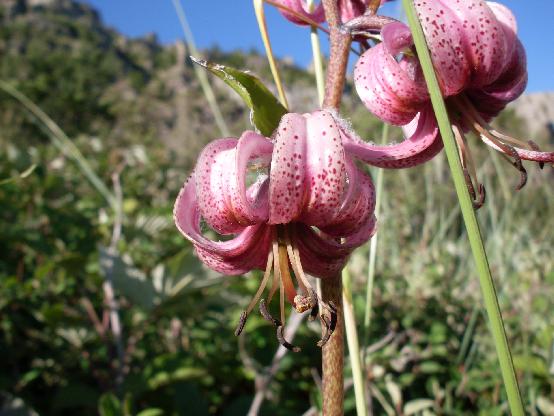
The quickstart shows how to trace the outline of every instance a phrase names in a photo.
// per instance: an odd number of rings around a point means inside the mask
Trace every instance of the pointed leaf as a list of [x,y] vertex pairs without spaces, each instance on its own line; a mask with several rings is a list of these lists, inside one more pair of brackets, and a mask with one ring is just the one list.
[[251,120],[255,127],[265,136],[270,136],[277,127],[281,118],[287,111],[286,109],[261,81],[256,77],[244,71],[198,59],[191,57],[193,62],[205,68],[221,79],[238,93],[251,110]]

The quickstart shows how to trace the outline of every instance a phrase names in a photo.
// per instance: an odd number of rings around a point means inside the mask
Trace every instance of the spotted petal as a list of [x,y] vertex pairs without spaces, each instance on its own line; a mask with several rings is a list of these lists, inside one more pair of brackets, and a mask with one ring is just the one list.
[[385,27],[384,42],[365,52],[357,62],[354,71],[355,86],[359,96],[369,110],[382,120],[397,125],[404,125],[410,122],[416,115],[422,103],[426,102],[429,98],[425,82],[419,64],[414,57],[405,57],[398,63],[395,58],[396,53],[412,43],[411,36],[407,36],[404,30],[405,25],[393,23]]
[[247,225],[252,225],[264,221],[268,215],[267,194],[260,191],[258,200],[253,200],[246,195],[245,182],[248,162],[254,159],[260,159],[267,164],[271,155],[272,145],[269,140],[254,132],[245,132],[239,140],[232,138],[222,139],[214,141],[207,146],[200,155],[194,177],[196,184],[198,204],[200,212],[207,223],[220,234],[227,234],[239,232]]
[[343,129],[344,145],[345,149],[348,154],[371,165],[386,168],[404,168],[416,166],[431,159],[441,151],[443,146],[434,115],[433,111],[430,105],[426,105],[421,113],[419,113],[404,129],[406,138],[402,143],[391,145],[375,145],[364,141],[352,132]]
[[283,117],[275,135],[275,147],[271,165],[269,199],[270,203],[269,223],[274,224],[288,223],[294,221],[300,221],[317,226],[325,225],[334,219],[341,206],[346,183],[345,157],[338,126],[333,116],[328,111],[320,111],[303,115],[291,113]]
[[467,28],[449,6],[455,1],[443,0],[423,0],[414,2],[422,27],[442,91],[445,96],[449,96],[459,93],[469,82],[471,66],[467,55],[465,31]]
[[178,229],[195,247],[199,256],[207,266],[223,274],[234,275],[242,274],[255,268],[263,268],[269,252],[270,242],[270,230],[265,225],[261,224],[242,228],[238,234],[233,239],[226,241],[213,241],[205,237],[200,231],[201,215],[198,203],[195,181],[191,177],[180,191],[174,207],[174,219]]

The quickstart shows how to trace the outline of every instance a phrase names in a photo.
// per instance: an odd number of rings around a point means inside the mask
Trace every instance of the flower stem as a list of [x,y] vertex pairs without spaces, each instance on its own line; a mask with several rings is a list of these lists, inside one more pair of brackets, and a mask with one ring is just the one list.
[[[323,302],[334,301],[337,308],[338,324],[333,334],[322,350],[323,385],[323,415],[328,416],[338,416],[343,415],[343,398],[344,382],[343,378],[344,342],[342,295],[342,287],[341,275],[333,279],[322,279],[321,284]],[[338,111],[341,101],[344,86],[351,40],[350,35],[341,30],[341,24],[337,0],[322,0],[330,31],[330,57],[325,88],[325,94],[322,107]]]
[[341,30],[341,24],[337,0],[323,0],[325,13],[330,29],[330,58],[328,66],[323,107],[338,110],[341,102],[350,49],[351,39],[349,34]]
[[334,278],[322,279],[321,283],[322,301],[328,304],[332,301],[335,305],[337,310],[338,321],[333,334],[328,341],[322,348],[322,386],[323,408],[323,415],[328,416],[339,416],[343,415],[343,397],[344,381],[343,377],[344,359],[344,334],[343,315],[342,292],[342,285],[341,276],[339,275]]
[[448,115],[422,29],[417,17],[416,11],[412,0],[402,0],[413,36],[416,48],[428,88],[449,163],[471,247],[476,264],[485,305],[498,357],[512,416],[520,416],[524,415],[523,405],[508,343],[501,313],[476,214],[465,182],[462,167]]

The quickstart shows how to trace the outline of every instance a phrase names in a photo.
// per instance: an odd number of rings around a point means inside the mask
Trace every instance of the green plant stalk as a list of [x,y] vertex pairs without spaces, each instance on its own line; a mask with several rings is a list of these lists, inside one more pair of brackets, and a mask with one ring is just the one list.
[[276,85],[280,101],[283,106],[288,109],[288,103],[283,85],[277,65],[273,52],[266,23],[263,0],[253,0],[253,4],[255,13],[263,43],[265,48],[268,61],[273,78]]
[[[312,26],[310,32],[310,37],[313,56],[314,64],[314,69],[318,94],[319,105],[322,106],[325,92],[324,77],[323,63],[321,51],[321,47],[317,27]],[[308,0],[307,4],[309,9],[309,10],[313,10],[314,0]]]
[[[372,303],[372,298],[376,266],[376,255],[377,251],[378,231],[372,238],[370,242],[368,276],[366,291],[366,304],[364,316],[364,345],[367,345],[369,336],[369,329],[371,321]],[[376,177],[376,193],[375,216],[379,218],[381,204],[382,204],[384,169],[378,169]],[[389,134],[389,125],[385,123],[383,125],[381,140],[381,144],[387,143]]]
[[430,94],[431,100],[443,141],[448,161],[454,182],[473,255],[476,263],[478,275],[491,330],[493,337],[512,416],[524,416],[524,409],[509,347],[495,289],[476,214],[465,182],[462,168],[448,115],[422,29],[412,0],[402,0],[419,58]]
[[21,103],[25,109],[31,113],[48,130],[50,139],[56,148],[63,154],[75,162],[85,177],[89,180],[92,185],[105,199],[113,210],[117,213],[117,202],[115,197],[102,180],[94,171],[86,159],[80,151],[59,126],[38,106],[26,96],[11,85],[0,79],[0,88]]
[[365,382],[362,370],[361,359],[354,309],[352,298],[351,279],[347,266],[342,270],[343,294],[343,304],[344,316],[346,335],[354,386],[356,409],[358,416],[363,416],[367,415],[367,410],[365,392]]
[[[203,69],[195,65],[193,67],[200,84],[205,97],[212,112],[217,125],[223,137],[227,137],[230,136],[230,132],[219,107],[213,90],[209,82],[207,75]],[[189,24],[182,6],[180,0],[173,0],[173,4],[175,8],[178,18],[184,34],[185,41],[192,55],[197,58],[199,57],[199,53],[196,47],[195,41]]]

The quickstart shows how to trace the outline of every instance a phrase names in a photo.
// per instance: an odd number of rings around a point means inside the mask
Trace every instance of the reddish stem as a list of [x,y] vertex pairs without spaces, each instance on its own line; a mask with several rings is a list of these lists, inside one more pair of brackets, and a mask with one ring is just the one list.
[[[344,334],[342,296],[342,282],[340,274],[333,279],[322,279],[321,283],[322,295],[322,301],[327,304],[334,303],[337,309],[338,322],[335,330],[329,341],[323,346],[322,357],[322,374],[323,416],[338,416],[343,415],[343,397],[344,387],[343,372],[344,350]],[[351,40],[350,34],[342,28],[337,0],[322,0],[330,30],[330,60],[328,66],[325,94],[323,108],[339,111],[344,87]]]

